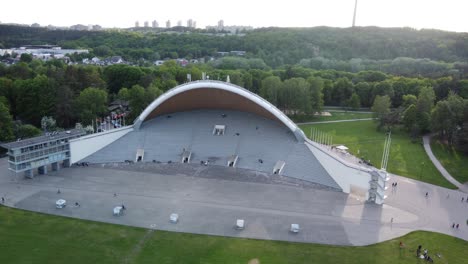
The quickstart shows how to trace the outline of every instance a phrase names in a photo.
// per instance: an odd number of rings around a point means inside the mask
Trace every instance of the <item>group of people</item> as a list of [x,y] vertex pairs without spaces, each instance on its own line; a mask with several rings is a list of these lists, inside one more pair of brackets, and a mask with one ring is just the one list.
[[[428,255],[428,250],[426,249],[425,248],[422,252],[422,245],[419,245],[416,251],[416,257],[426,260],[428,262],[429,262],[433,263],[433,259]],[[420,253],[424,252],[423,253],[423,254]]]
[[453,223],[452,226],[452,228],[454,228],[458,229],[459,228],[459,224],[457,224]]

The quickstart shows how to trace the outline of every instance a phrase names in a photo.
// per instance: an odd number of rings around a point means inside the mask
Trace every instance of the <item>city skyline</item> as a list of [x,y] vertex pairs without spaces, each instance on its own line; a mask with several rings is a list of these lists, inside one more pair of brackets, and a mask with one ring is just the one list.
[[[68,27],[75,24],[93,25],[97,24],[107,28],[126,28],[133,27],[138,20],[143,27],[145,21],[158,21],[161,28],[168,19],[175,26],[179,20],[185,26],[187,20],[192,19],[197,22],[198,29],[217,25],[219,20],[224,20],[225,25],[240,25],[256,27],[312,27],[317,26],[348,27],[352,25],[355,0],[304,1],[292,0],[285,3],[281,2],[269,3],[267,7],[262,3],[240,0],[233,4],[221,4],[217,1],[209,0],[202,0],[195,2],[161,2],[157,4],[146,0],[124,1],[115,1],[111,6],[106,3],[84,0],[70,10],[65,13],[60,9],[61,2],[53,0],[46,6],[37,1],[25,0],[24,3],[28,8],[19,12],[6,12],[2,14],[1,23],[7,23],[30,24],[37,23],[43,26],[51,25]],[[461,0],[448,0],[444,1],[426,0],[415,0],[411,1],[397,0],[359,0],[356,19],[356,26],[403,27],[437,29],[460,32],[468,32],[468,23],[463,23],[464,11],[468,6],[468,2]],[[50,8],[57,5],[56,9]]]

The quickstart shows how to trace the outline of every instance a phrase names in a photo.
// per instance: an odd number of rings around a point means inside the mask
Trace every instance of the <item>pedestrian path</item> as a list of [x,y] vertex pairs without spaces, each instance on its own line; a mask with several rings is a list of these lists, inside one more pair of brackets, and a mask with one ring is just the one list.
[[350,122],[361,121],[365,121],[377,119],[375,118],[361,118],[359,119],[352,119],[340,120],[322,121],[315,121],[309,122],[295,123],[298,125],[317,124],[330,123]]
[[442,175],[450,182],[456,186],[459,190],[463,192],[468,193],[468,187],[459,182],[454,178],[450,175],[450,174],[443,166],[435,156],[432,151],[430,145],[430,135],[425,135],[427,136],[423,136],[424,148],[427,154],[432,162]]

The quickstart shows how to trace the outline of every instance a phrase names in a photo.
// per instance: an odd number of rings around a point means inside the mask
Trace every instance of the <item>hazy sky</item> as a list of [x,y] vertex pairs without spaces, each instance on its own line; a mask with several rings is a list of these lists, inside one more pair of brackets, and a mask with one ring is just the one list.
[[[144,21],[158,20],[160,26],[164,25],[169,18],[174,26],[181,19],[186,26],[186,20],[191,18],[197,21],[197,27],[203,28],[207,25],[215,25],[219,19],[223,19],[226,25],[249,25],[255,27],[277,26],[284,27],[303,27],[322,26],[349,27],[352,22],[354,0],[298,0],[276,1],[235,0],[231,1],[209,0],[134,0],[128,1],[116,0],[112,1],[88,0],[71,1],[57,0],[40,1],[34,0],[22,0],[18,2],[8,1],[1,5],[3,11],[0,17],[1,23],[18,23],[31,24],[35,22],[44,25],[69,26],[75,24],[98,24],[105,27],[132,27],[137,19],[142,26]],[[434,28],[462,32],[468,32],[468,0],[359,0],[356,25],[361,26],[402,27],[406,26],[416,28]]]

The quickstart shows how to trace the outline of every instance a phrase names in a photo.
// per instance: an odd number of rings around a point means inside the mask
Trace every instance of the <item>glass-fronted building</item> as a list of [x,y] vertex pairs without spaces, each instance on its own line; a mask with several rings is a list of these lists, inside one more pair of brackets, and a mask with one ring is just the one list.
[[16,173],[24,172],[25,176],[32,178],[36,169],[39,174],[46,174],[49,164],[52,170],[58,170],[61,165],[65,167],[70,166],[70,153],[69,140],[79,137],[85,134],[84,130],[75,129],[75,130],[56,132],[50,132],[40,136],[23,140],[2,144],[2,146],[8,150],[9,169]]

